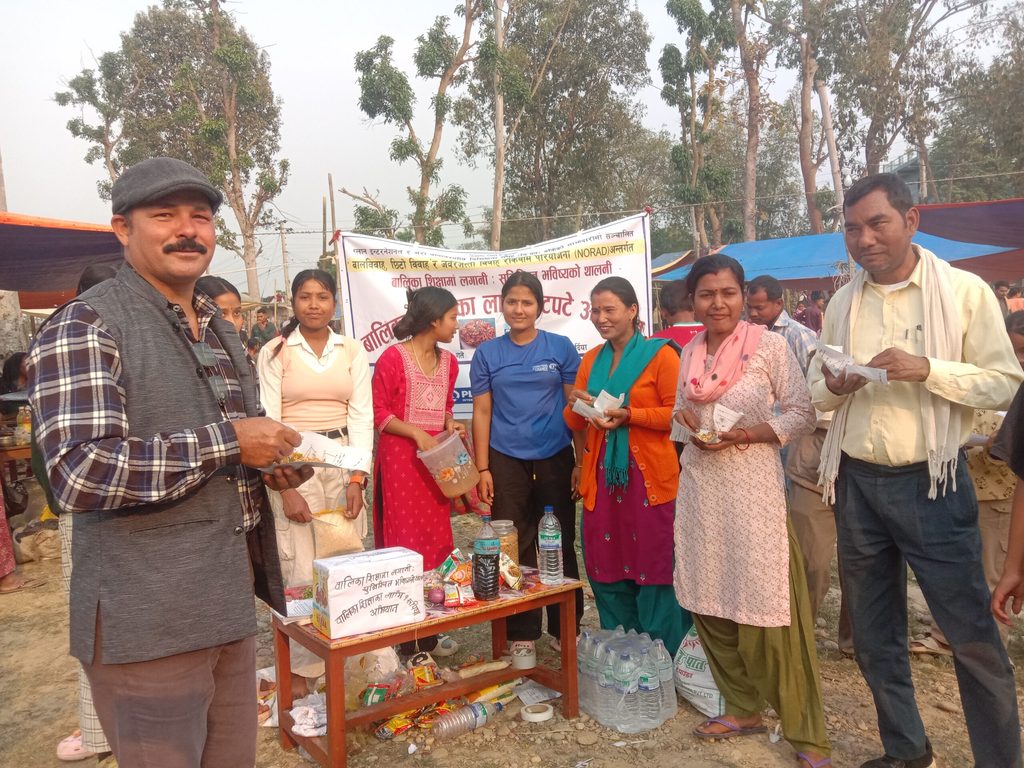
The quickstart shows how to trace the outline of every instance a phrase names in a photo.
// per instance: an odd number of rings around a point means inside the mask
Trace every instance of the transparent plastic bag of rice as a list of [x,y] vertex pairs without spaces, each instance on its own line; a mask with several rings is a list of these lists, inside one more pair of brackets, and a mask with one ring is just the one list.
[[345,507],[342,506],[314,514],[312,522],[315,548],[315,558],[320,559],[364,550],[356,520],[350,520],[344,515]]

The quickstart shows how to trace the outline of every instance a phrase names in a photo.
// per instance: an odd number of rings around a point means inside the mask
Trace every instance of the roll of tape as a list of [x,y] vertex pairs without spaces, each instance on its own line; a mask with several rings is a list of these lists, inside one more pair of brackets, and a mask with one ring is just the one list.
[[548,721],[553,717],[553,709],[550,704],[542,703],[527,706],[522,708],[521,715],[523,721],[536,723]]
[[533,644],[523,643],[513,643],[511,651],[511,667],[514,669],[533,669],[536,665],[536,652]]

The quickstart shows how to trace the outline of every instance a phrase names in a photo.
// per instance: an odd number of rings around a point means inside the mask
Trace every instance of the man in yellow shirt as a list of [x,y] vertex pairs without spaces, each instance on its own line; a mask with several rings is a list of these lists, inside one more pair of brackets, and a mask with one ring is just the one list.
[[821,483],[834,496],[841,569],[852,622],[856,659],[874,696],[884,756],[863,764],[861,768],[928,768],[933,765],[932,751],[915,701],[907,647],[906,565],[911,565],[934,616],[953,650],[964,713],[977,766],[1021,766],[1020,729],[1012,669],[989,609],[990,596],[982,567],[977,504],[962,448],[969,437],[974,409],[1005,410],[1024,377],[1007,336],[1001,332],[1002,316],[991,290],[977,277],[953,268],[913,242],[919,218],[906,185],[894,175],[883,174],[860,179],[845,197],[845,245],[862,270],[834,296],[826,314],[820,340],[851,355],[855,364],[886,371],[887,383],[814,364],[808,374],[813,403],[819,410],[836,412],[822,452]]

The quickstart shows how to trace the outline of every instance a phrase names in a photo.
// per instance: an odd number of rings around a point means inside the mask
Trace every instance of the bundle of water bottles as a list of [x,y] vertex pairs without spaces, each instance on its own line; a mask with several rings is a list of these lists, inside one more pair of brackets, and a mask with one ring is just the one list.
[[625,733],[636,733],[656,728],[676,714],[678,705],[673,673],[673,661],[662,640],[653,641],[647,633],[637,634],[632,628],[627,634],[620,625],[614,630],[582,630],[577,645],[580,707],[603,726]]

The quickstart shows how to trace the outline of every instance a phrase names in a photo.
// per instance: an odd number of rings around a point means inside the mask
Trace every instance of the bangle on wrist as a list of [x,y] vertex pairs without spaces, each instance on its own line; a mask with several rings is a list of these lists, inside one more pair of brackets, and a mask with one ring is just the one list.
[[490,472],[490,469],[488,468],[478,468],[478,472]]
[[743,428],[739,428],[739,431],[743,433],[745,440],[745,444],[736,446],[738,451],[745,451],[751,446],[751,441],[749,433]]

